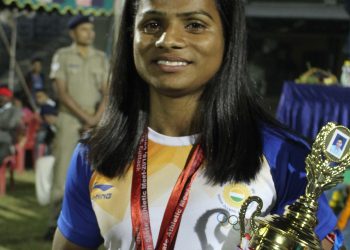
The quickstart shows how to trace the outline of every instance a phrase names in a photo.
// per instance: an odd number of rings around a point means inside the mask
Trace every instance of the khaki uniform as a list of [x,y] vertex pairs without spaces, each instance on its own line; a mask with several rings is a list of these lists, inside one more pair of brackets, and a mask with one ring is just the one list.
[[[89,113],[94,114],[98,106],[102,99],[101,88],[102,84],[107,81],[108,63],[104,53],[93,48],[90,49],[87,57],[82,57],[74,44],[72,46],[60,49],[54,55],[51,67],[50,78],[62,80],[66,82],[67,90],[69,94],[80,106],[84,110]],[[81,121],[74,116],[63,104],[60,104],[59,112],[57,122],[57,131],[54,142],[53,149],[55,160],[51,197],[52,203],[59,203],[63,197],[66,174],[70,161],[71,156],[80,137],[79,130],[83,127]]]

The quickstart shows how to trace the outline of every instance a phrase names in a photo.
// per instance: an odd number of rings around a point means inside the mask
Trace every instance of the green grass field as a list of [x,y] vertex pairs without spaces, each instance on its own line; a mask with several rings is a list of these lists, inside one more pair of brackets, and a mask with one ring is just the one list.
[[41,206],[37,203],[35,195],[35,188],[34,183],[35,175],[33,171],[26,170],[23,174],[15,173],[15,184],[12,190],[7,185],[7,191],[6,195],[0,197],[0,250],[47,250],[51,249],[51,242],[44,241],[42,238],[46,230],[49,210],[49,208]]

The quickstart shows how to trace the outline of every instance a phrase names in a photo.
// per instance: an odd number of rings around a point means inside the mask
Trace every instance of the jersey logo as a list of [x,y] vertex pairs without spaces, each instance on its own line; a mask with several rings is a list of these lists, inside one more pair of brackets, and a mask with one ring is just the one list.
[[98,184],[94,184],[93,189],[99,189],[103,191],[106,191],[114,187],[112,185]]
[[92,192],[92,200],[107,200],[111,199],[112,195],[112,193],[110,192],[105,193],[105,191],[107,191],[114,187],[113,185],[101,184],[99,184],[95,183],[92,188],[92,190],[96,190]]
[[245,199],[252,195],[252,192],[247,184],[232,184],[224,187],[222,192],[223,193],[219,194],[219,199],[223,206],[227,209],[232,211],[235,210],[239,209],[242,205]]

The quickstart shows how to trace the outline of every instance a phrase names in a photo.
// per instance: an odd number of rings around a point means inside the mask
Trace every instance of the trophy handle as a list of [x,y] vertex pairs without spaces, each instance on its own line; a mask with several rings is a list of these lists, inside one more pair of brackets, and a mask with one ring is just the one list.
[[249,205],[253,202],[259,203],[258,204],[257,209],[252,213],[250,224],[253,232],[255,233],[258,227],[256,223],[255,222],[255,217],[256,217],[261,215],[261,211],[263,206],[263,202],[261,198],[257,196],[251,196],[246,199],[241,207],[240,211],[239,216],[240,229],[241,239],[244,238],[245,234],[245,223],[246,212]]

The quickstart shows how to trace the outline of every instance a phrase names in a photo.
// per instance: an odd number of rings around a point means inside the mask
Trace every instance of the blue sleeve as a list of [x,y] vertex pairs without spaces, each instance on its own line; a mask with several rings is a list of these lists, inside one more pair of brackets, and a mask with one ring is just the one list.
[[317,225],[315,230],[320,239],[324,239],[328,234],[332,232],[336,229],[337,219],[331,208],[329,207],[328,200],[327,200],[325,195],[324,194],[319,198],[318,203],[319,205],[317,213],[318,225]]
[[[273,136],[265,136],[264,141],[264,154],[270,166],[272,175],[276,190],[277,196],[277,201],[272,213],[283,214],[285,206],[291,204],[302,195],[305,194],[305,190],[307,182],[305,167],[305,159],[310,150],[307,144],[292,138],[281,138]],[[318,201],[319,205],[317,213],[318,225],[316,226],[315,231],[319,238],[322,239],[335,229],[337,219],[333,212],[329,206],[326,198],[323,194]]]
[[88,248],[97,248],[103,242],[98,225],[96,217],[92,208],[89,189],[89,183],[91,176],[91,169],[86,158],[87,152],[86,146],[79,144],[76,148],[73,154],[67,175],[64,198],[63,201],[62,210],[58,220],[58,227],[62,234],[70,241],[80,246]]

